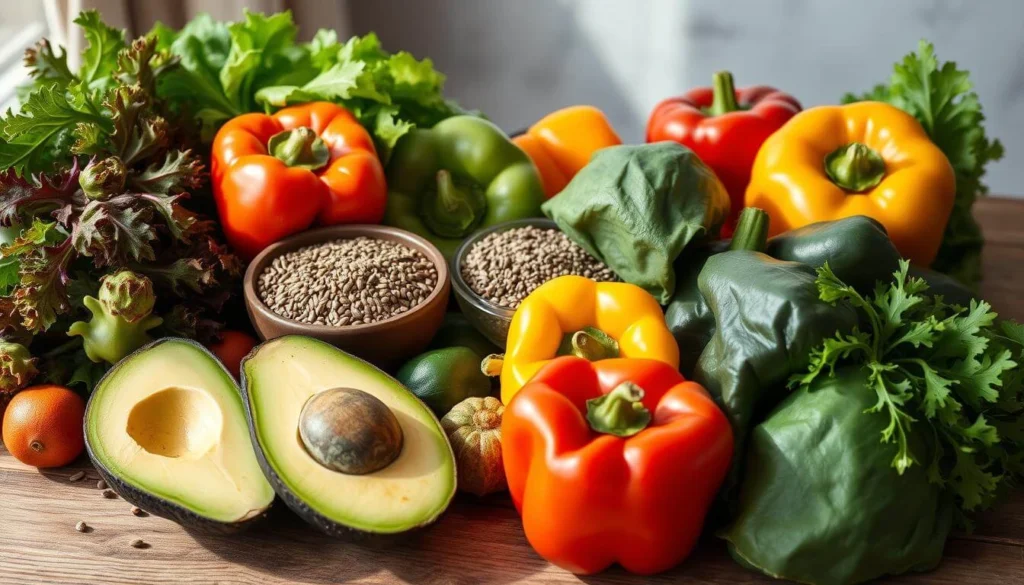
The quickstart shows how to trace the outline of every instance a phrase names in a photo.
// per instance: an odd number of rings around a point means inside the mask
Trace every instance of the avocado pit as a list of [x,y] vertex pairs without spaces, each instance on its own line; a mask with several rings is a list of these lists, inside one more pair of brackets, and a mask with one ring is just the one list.
[[383,401],[371,394],[354,388],[333,388],[315,394],[308,399],[301,410],[298,423],[300,439],[308,454],[324,468],[350,475],[362,475],[381,470],[393,462],[401,452],[403,444],[402,428],[394,414]]

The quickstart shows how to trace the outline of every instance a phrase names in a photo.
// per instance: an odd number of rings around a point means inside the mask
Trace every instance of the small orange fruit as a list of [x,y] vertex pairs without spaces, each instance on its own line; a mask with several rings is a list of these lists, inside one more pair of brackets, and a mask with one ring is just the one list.
[[80,454],[84,447],[83,424],[85,404],[80,396],[67,388],[55,385],[41,385],[25,389],[12,398],[3,416],[2,431],[3,442],[10,453],[21,462],[37,467],[58,467],[70,463]]

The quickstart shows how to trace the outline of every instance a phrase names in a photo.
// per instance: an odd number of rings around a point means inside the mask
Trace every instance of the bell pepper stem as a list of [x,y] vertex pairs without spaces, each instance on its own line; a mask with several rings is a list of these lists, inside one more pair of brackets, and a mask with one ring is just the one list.
[[651,413],[641,402],[644,396],[644,392],[637,384],[627,381],[620,384],[607,394],[599,397],[587,400],[586,405],[587,409],[586,418],[592,430],[596,432],[613,435],[619,437],[628,437],[638,433],[648,426],[651,420]]
[[759,252],[765,250],[769,229],[770,218],[767,212],[759,208],[747,207],[742,210],[738,219],[729,250],[747,250]]
[[490,354],[483,359],[481,363],[481,371],[485,376],[492,377],[500,376],[503,367],[504,359],[504,354]]
[[268,142],[268,152],[288,166],[316,171],[322,168],[329,162],[330,156],[329,149],[323,141],[310,127],[300,127],[294,129],[281,132],[272,136]]
[[824,162],[826,172],[829,178],[838,186],[848,191],[856,193],[863,192],[876,186],[883,180],[886,170],[886,166],[884,161],[877,151],[862,143],[854,142],[839,148],[826,156]]
[[711,116],[716,116],[736,111],[740,109],[736,99],[733,76],[730,72],[725,71],[714,72],[712,86],[713,96],[713,100],[708,112]]
[[450,172],[444,168],[436,171],[434,192],[422,200],[421,217],[432,232],[443,237],[461,238],[473,231],[486,212],[486,200],[482,192],[470,186],[456,184]]
[[617,341],[599,329],[592,327],[587,327],[583,329],[563,336],[557,355],[572,355],[593,361],[619,357],[619,349]]

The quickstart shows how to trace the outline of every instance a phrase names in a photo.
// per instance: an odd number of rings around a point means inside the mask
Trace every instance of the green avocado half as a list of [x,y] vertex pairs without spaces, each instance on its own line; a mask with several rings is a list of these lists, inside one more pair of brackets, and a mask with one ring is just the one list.
[[[401,535],[433,523],[447,508],[456,490],[456,468],[452,450],[437,418],[420,400],[390,376],[370,364],[321,341],[301,336],[285,336],[262,343],[242,361],[241,375],[250,433],[262,469],[280,498],[304,520],[329,535],[376,544],[386,544]],[[325,456],[332,463],[371,465],[369,472],[345,473],[324,463]],[[323,440],[333,432],[339,440],[328,444]],[[306,417],[311,409],[316,417]]]
[[262,473],[249,437],[240,389],[220,362],[202,346],[187,339],[167,338],[153,342],[118,362],[98,384],[89,400],[85,417],[85,443],[90,459],[107,484],[125,500],[153,514],[170,519],[192,529],[217,533],[234,533],[264,516],[274,499],[274,491]]

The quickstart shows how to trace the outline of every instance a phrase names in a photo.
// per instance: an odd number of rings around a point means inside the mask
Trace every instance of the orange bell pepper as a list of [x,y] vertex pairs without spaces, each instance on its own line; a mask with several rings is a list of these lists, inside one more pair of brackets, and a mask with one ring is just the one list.
[[507,404],[521,387],[540,369],[555,357],[569,354],[596,360],[616,357],[653,359],[664,362],[677,369],[679,364],[679,347],[667,325],[661,307],[652,295],[636,285],[618,282],[597,282],[581,276],[567,275],[550,280],[533,291],[518,307],[511,322],[500,372],[502,402]]
[[949,161],[913,116],[893,106],[877,102],[861,102],[843,106],[818,106],[798,114],[765,141],[757,155],[745,197],[746,206],[762,208],[770,214],[770,236],[813,223],[863,215],[882,223],[899,252],[916,264],[927,267],[935,258],[954,204],[955,176]]
[[269,244],[310,227],[315,222],[325,226],[343,223],[379,223],[384,215],[387,192],[385,176],[370,135],[346,109],[328,102],[316,102],[283,109],[273,115],[250,113],[233,118],[218,131],[212,146],[211,167],[214,194],[226,239],[243,258],[250,259]]
[[729,468],[734,441],[728,420],[701,385],[684,379],[672,366],[655,360],[614,359],[592,362],[572,356],[559,358],[543,368],[505,408],[502,426],[502,455],[510,493],[522,520],[527,540],[542,558],[575,573],[596,573],[616,562],[632,573],[650,574],[666,570],[687,558],[698,538],[708,509]]
[[544,117],[522,134],[514,138],[513,142],[528,154],[541,176],[546,198],[550,198],[562,191],[575,174],[588,163],[593,153],[602,148],[621,144],[621,140],[601,111],[593,106],[572,106],[554,112]]

